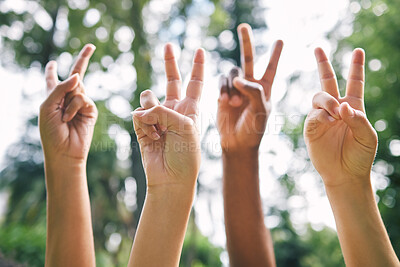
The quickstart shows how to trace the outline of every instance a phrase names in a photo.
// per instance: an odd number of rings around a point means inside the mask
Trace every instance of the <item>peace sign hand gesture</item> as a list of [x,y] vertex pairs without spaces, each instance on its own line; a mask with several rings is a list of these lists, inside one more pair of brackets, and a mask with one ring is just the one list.
[[180,93],[182,82],[176,60],[173,52],[173,48],[171,44],[165,45],[165,52],[164,56],[167,81],[165,102],[161,105],[152,91],[149,90],[143,91],[140,97],[141,108],[136,109],[133,113],[134,128],[137,135],[142,155],[142,159],[148,181],[148,186],[167,185],[188,185],[192,188],[197,177],[200,165],[200,153],[199,134],[195,123],[198,115],[198,103],[200,98],[203,85],[204,67],[204,50],[198,49],[195,54],[192,68],[191,79],[188,85],[185,98],[181,100]]
[[355,49],[353,53],[347,85],[345,97],[340,97],[335,74],[331,65],[325,54],[321,48],[316,48],[315,55],[317,60],[321,83],[323,91],[316,94],[313,100],[313,109],[308,115],[305,122],[304,135],[310,157],[316,169],[323,178],[325,185],[331,186],[341,185],[350,182],[369,182],[371,167],[375,156],[377,145],[377,135],[374,129],[366,117],[364,106],[364,72],[365,54],[362,49]]
[[276,73],[278,63],[283,46],[283,42],[279,40],[275,43],[268,66],[263,76],[260,80],[255,79],[253,71],[254,65],[253,60],[254,49],[252,43],[252,32],[251,27],[247,24],[242,24],[238,26],[241,51],[241,63],[244,74],[243,79],[239,68],[233,68],[228,77],[222,76],[220,82],[220,95],[218,103],[217,125],[221,138],[221,144],[223,151],[229,151],[233,152],[245,149],[258,149],[260,143],[266,127],[268,117],[271,110],[271,104],[270,100],[273,81]]

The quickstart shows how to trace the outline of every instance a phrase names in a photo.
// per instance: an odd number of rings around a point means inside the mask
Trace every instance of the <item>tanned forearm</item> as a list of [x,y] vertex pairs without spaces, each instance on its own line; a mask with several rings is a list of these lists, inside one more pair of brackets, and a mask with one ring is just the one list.
[[46,256],[46,266],[95,266],[95,259],[93,237],[90,206],[86,175],[86,164],[82,163],[75,163],[64,160],[57,164],[53,161],[46,161],[45,166],[47,193],[47,233]]
[[145,203],[138,228],[135,238],[128,267],[142,267],[140,266],[153,267],[163,266],[166,267],[175,267],[179,265],[180,256],[194,195],[195,186],[188,188],[179,185],[173,186],[169,185],[164,187],[148,188]]
[[227,247],[230,259],[230,266],[236,267],[239,266],[275,266],[275,260],[272,241],[270,233],[264,223],[264,218],[259,189],[259,181],[258,150],[237,153],[235,152],[223,152],[223,191],[224,203],[225,225],[227,240]]
[[[392,248],[391,244],[374,198],[374,194],[370,182],[363,184],[362,183],[355,185],[345,184],[340,186],[326,187],[326,191],[335,217],[338,234],[344,257],[347,267],[353,267],[363,266],[366,267],[384,266],[388,267],[395,266],[400,266],[399,262]],[[371,179],[363,179],[368,182]]]

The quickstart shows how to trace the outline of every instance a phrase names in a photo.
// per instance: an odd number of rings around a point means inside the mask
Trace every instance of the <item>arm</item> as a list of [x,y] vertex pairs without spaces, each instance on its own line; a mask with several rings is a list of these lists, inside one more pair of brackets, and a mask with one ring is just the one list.
[[371,170],[377,147],[377,134],[365,115],[364,104],[364,65],[365,59],[364,50],[356,49],[353,54],[345,98],[340,96],[334,72],[327,58],[322,49],[318,48],[315,52],[319,68],[323,92],[316,94],[313,100],[313,109],[309,114],[305,123],[304,135],[310,157],[316,169],[322,177],[335,218],[339,239],[344,257],[347,266],[400,266],[389,239],[376,204],[370,178]]
[[195,53],[191,80],[188,85],[185,99],[180,100],[180,92],[181,80],[171,44],[167,44],[165,48],[165,64],[168,81],[167,86],[166,99],[163,105],[159,103],[155,95],[149,90],[142,92],[140,100],[141,107],[133,112],[133,117],[135,132],[138,138],[147,180],[147,193],[145,203],[136,234],[128,266],[132,267],[137,266],[178,266],[184,238],[194,196],[196,181],[200,166],[200,148],[199,135],[195,124],[198,113],[198,103],[201,93],[203,81],[204,51],[200,49]]
[[49,62],[46,68],[46,77],[48,96],[41,106],[39,120],[40,135],[45,158],[45,171],[47,194],[47,219],[46,266],[95,266],[95,258],[89,198],[86,175],[86,161],[93,133],[94,125],[97,118],[97,110],[93,102],[85,95],[81,78],[83,76],[90,57],[94,51],[94,46],[88,45],[83,48],[73,69],[70,78],[63,82],[58,82],[55,62]]
[[80,163],[73,160],[62,159],[62,161],[52,160],[46,160],[45,167],[47,186],[47,225],[46,266],[95,266],[95,260],[90,205],[86,179],[86,168],[84,163]]
[[[393,249],[388,236],[377,206],[371,185],[371,183],[356,185],[348,185],[336,187],[327,187],[326,190],[335,217],[339,239],[345,260],[347,266],[400,266],[399,262]],[[370,180],[370,177],[364,177],[365,180]]]
[[221,76],[221,93],[219,98],[217,123],[221,138],[223,169],[223,187],[225,226],[227,241],[227,247],[231,266],[275,266],[275,260],[271,236],[269,231],[265,226],[261,200],[259,190],[259,172],[258,151],[261,140],[264,133],[271,106],[270,100],[271,88],[283,45],[282,41],[277,41],[274,47],[269,65],[262,79],[256,80],[253,75],[253,49],[251,41],[252,35],[250,25],[243,24],[238,27],[239,38],[241,45],[242,66],[245,79],[240,78],[240,69],[233,69],[228,78]]
[[259,175],[258,150],[251,150],[238,154],[223,153],[223,191],[224,203],[225,225],[227,240],[227,248],[229,252],[231,266],[275,266],[275,260],[272,240],[269,230],[265,227],[263,210],[259,190]]

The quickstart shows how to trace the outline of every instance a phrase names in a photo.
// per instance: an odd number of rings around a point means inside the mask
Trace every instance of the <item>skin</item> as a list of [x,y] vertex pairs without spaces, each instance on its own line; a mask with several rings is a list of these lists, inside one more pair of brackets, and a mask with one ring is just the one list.
[[254,79],[253,70],[254,49],[252,43],[252,34],[251,27],[247,24],[242,24],[238,26],[239,41],[240,39],[243,76],[240,69],[234,69],[230,72],[229,77],[222,76],[220,87],[221,92],[218,101],[217,125],[221,138],[223,169],[223,187],[225,226],[227,241],[227,249],[229,254],[230,266],[276,266],[272,241],[269,230],[265,227],[261,199],[259,191],[259,173],[258,152],[260,143],[265,131],[267,120],[271,110],[271,90],[283,44],[280,40],[275,43],[269,64],[262,79]]
[[57,64],[53,60],[47,64],[45,73],[48,97],[40,106],[39,124],[41,139],[45,160],[45,170],[47,194],[47,233],[45,266],[95,266],[95,259],[91,217],[89,197],[87,186],[86,169],[86,162],[95,124],[97,117],[97,110],[93,101],[86,96],[82,80],[90,58],[96,48],[92,45],[86,45],[81,51],[68,79],[62,82],[57,81]]
[[315,52],[323,91],[315,95],[313,101],[313,108],[306,118],[304,130],[304,137],[310,157],[316,169],[322,177],[335,218],[339,239],[345,260],[346,266],[400,266],[399,262],[392,247],[375,201],[370,179],[372,166],[377,148],[377,135],[374,129],[366,117],[364,106],[364,73],[365,55],[362,49],[354,50],[347,84],[345,97],[340,96],[334,71],[322,48],[317,48]]
[[204,51],[200,49],[196,51],[194,58],[191,79],[188,85],[185,98],[181,100],[180,91],[182,82],[171,44],[166,44],[165,49],[165,64],[167,80],[166,101],[161,105],[155,95],[149,90],[143,92],[140,97],[141,107],[133,112],[133,119],[135,131],[137,135],[147,180],[147,193],[145,203],[136,234],[128,266],[178,266],[185,233],[194,196],[196,182],[200,166],[200,146],[199,135],[196,125],[198,113],[198,104],[203,86],[204,66]]

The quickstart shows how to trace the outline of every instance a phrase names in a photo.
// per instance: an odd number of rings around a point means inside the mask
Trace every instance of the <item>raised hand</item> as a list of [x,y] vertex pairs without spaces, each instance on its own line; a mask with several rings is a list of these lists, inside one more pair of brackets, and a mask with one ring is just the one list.
[[379,213],[371,183],[371,169],[377,146],[377,135],[366,116],[364,106],[364,71],[365,55],[362,49],[354,49],[351,62],[345,97],[340,97],[337,83],[333,69],[322,49],[318,47],[315,51],[323,91],[316,94],[313,100],[313,108],[305,120],[304,134],[305,140],[311,160],[324,181],[326,191],[335,219],[338,235],[346,266],[399,266],[399,262],[394,251]]
[[140,99],[141,107],[133,112],[134,127],[140,147],[144,167],[147,179],[147,193],[145,203],[134,242],[128,266],[132,267],[139,266],[178,266],[188,220],[194,196],[196,182],[200,165],[200,149],[199,134],[195,124],[198,114],[198,102],[200,98],[203,84],[204,68],[204,52],[201,48],[195,53],[191,78],[186,91],[186,96],[182,101],[180,96],[181,80],[171,44],[166,44],[165,49],[165,64],[167,80],[166,101],[161,105],[155,95],[149,90],[142,92]]
[[236,68],[232,69],[228,77],[222,76],[220,82],[220,95],[218,103],[217,125],[221,138],[221,146],[224,151],[230,151],[234,152],[240,150],[258,148],[265,130],[268,117],[271,110],[271,105],[270,101],[272,84],[276,73],[278,63],[283,46],[283,42],[280,40],[275,43],[268,66],[263,76],[260,80],[255,79],[253,71],[254,65],[253,60],[254,49],[252,43],[252,32],[251,27],[247,24],[241,24],[238,28],[238,33],[240,41],[241,53],[241,61],[244,77],[242,77],[240,69]]
[[141,107],[133,112],[134,127],[137,135],[141,150],[143,163],[148,181],[148,186],[163,184],[192,184],[197,177],[200,161],[199,134],[195,124],[198,114],[198,102],[200,98],[203,84],[204,68],[204,51],[201,49],[197,50],[194,57],[191,79],[188,85],[185,98],[181,100],[180,91],[182,82],[180,76],[172,45],[168,43],[165,47],[165,64],[167,80],[166,97],[165,101],[162,105],[150,90],[143,91],[140,99]]
[[48,96],[46,100],[42,103],[40,110],[39,123],[43,147],[45,156],[58,159],[66,157],[83,161],[86,161],[93,133],[94,127],[97,117],[97,110],[93,101],[86,96],[82,80],[88,65],[89,60],[95,49],[94,45],[86,45],[80,53],[77,60],[72,69],[70,78],[62,82],[58,82],[57,69],[57,64],[54,60],[47,64],[45,72]]
[[322,92],[317,93],[313,99],[313,109],[308,115],[305,123],[304,132],[304,136],[310,157],[316,169],[321,175],[326,185],[339,185],[350,182],[369,182],[370,172],[375,155],[377,146],[377,134],[368,120],[365,113],[364,104],[364,69],[365,55],[362,49],[355,49],[352,57],[345,97],[340,97],[335,74],[333,69],[325,54],[321,48],[316,48],[315,55],[317,60],[322,88]]
[[46,266],[95,266],[95,256],[89,197],[87,185],[86,170],[86,162],[95,124],[97,117],[97,110],[93,101],[86,96],[82,80],[90,58],[96,48],[92,45],[86,45],[81,51],[68,79],[62,82],[58,82],[56,62],[52,61],[47,64],[45,72],[48,96],[40,107],[39,124],[42,145],[45,157],[45,169],[47,196],[47,221]]
[[276,266],[270,231],[265,227],[262,205],[259,189],[259,168],[258,149],[263,136],[271,109],[271,90],[281,52],[283,47],[283,41],[277,41],[273,47],[269,64],[262,78],[258,80],[254,78],[253,67],[253,51],[251,27],[247,24],[240,24],[238,29],[241,51],[241,63],[243,72],[238,68],[233,68],[230,72],[228,77],[221,76],[220,93],[218,101],[217,125],[221,139],[223,171],[223,188],[225,227],[230,266],[266,266],[271,267]]

